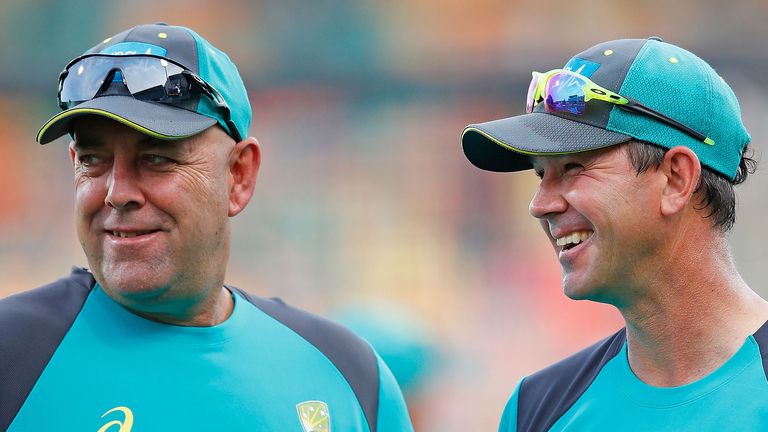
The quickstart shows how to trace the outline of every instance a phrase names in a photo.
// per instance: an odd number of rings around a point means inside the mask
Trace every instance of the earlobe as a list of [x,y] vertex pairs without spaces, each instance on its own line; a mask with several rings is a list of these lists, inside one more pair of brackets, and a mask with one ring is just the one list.
[[691,149],[683,146],[677,146],[667,151],[659,169],[666,176],[666,183],[663,189],[661,200],[661,211],[664,216],[672,216],[682,211],[690,202],[698,184],[701,173],[701,166],[697,156]]
[[238,214],[245,208],[252,197],[259,168],[261,159],[260,145],[254,137],[249,137],[236,144],[234,149],[231,154],[229,163],[230,175],[229,206],[228,215],[232,217]]

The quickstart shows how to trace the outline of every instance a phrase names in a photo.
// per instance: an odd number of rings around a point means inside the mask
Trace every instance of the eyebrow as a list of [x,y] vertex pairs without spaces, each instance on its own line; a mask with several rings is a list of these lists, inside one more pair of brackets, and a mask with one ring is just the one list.
[[82,136],[75,135],[73,139],[74,148],[77,150],[88,150],[97,148],[102,145],[101,141],[94,137]]
[[536,165],[535,161],[555,160],[560,161],[571,161],[584,162],[598,157],[598,154],[594,152],[598,152],[602,149],[598,149],[590,151],[569,153],[565,154],[545,155],[541,155],[531,156],[530,159],[531,165],[535,166]]

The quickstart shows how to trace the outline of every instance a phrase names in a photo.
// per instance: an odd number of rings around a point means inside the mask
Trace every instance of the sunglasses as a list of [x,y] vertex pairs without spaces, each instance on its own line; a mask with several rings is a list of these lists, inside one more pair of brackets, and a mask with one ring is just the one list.
[[122,83],[136,100],[169,104],[183,109],[194,110],[183,106],[183,102],[202,95],[208,98],[222,114],[223,119],[229,130],[229,134],[238,142],[242,140],[237,128],[231,118],[230,109],[219,92],[201,78],[183,66],[166,58],[150,54],[128,55],[86,54],[71,61],[59,75],[58,103],[62,110],[67,110],[93,98],[105,91],[114,83]]
[[556,69],[545,73],[533,72],[533,77],[528,90],[526,106],[526,112],[531,113],[537,105],[543,101],[546,112],[568,113],[574,115],[583,115],[586,111],[586,103],[592,100],[598,100],[615,104],[622,109],[651,117],[675,128],[687,134],[708,145],[715,145],[714,140],[679,122],[630,98],[622,96],[598,85],[582,75],[576,72],[560,69]]

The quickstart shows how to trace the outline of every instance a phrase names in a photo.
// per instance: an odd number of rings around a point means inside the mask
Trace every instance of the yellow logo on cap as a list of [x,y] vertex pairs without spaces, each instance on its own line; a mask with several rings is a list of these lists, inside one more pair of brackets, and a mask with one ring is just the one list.
[[[117,420],[113,420],[107,423],[100,428],[97,432],[131,432],[133,424],[133,415],[132,411],[128,408],[123,406],[119,406],[112,409],[104,413],[101,417],[103,418],[110,413],[118,411],[123,413],[124,417],[123,421]],[[112,429],[112,426],[117,426],[119,429]]]

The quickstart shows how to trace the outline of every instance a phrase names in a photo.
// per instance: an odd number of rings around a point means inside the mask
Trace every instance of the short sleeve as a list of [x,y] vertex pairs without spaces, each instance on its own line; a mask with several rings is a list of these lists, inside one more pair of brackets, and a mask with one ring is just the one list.
[[518,384],[506,405],[502,415],[499,427],[499,432],[517,432],[518,401],[518,397],[523,380],[521,380]]
[[413,432],[413,427],[408,412],[403,395],[392,373],[387,366],[377,354],[376,356],[378,365],[379,375],[379,403],[377,421],[377,432]]

